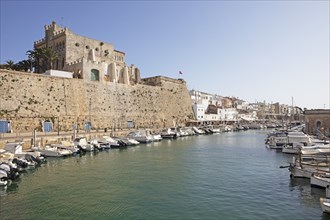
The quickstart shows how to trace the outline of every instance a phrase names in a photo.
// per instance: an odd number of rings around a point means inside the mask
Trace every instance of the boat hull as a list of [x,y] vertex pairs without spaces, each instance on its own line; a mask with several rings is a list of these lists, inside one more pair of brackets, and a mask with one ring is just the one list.
[[311,176],[311,186],[322,188],[326,188],[329,184],[330,186],[330,178],[328,177],[324,177],[321,175],[314,173]]
[[330,199],[324,198],[320,198],[320,204],[323,212],[328,213],[330,213]]

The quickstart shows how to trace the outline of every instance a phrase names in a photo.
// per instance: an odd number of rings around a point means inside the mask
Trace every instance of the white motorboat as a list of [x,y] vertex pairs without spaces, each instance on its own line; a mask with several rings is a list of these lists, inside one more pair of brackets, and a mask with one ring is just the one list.
[[74,154],[79,152],[79,148],[75,145],[74,144],[73,142],[69,141],[61,141],[61,145],[59,145],[60,147],[61,148],[69,150],[73,152],[73,154]]
[[177,137],[178,137],[176,132],[174,132],[169,128],[167,129],[163,129],[160,133],[161,137],[164,139],[173,139]]
[[32,147],[31,149],[35,151],[42,153],[40,154],[46,157],[60,157],[72,155],[72,152],[68,150],[64,149],[59,149],[58,147],[49,145],[47,145],[43,147]]
[[134,139],[139,142],[142,143],[149,143],[153,141],[153,139],[151,135],[149,135],[147,131],[141,130],[137,130],[139,131],[134,131],[129,133],[127,136],[128,137]]
[[74,145],[78,147],[81,150],[85,152],[88,151],[88,152],[93,151],[94,151],[94,147],[93,145],[88,143],[86,137],[77,137],[74,141]]
[[323,212],[328,213],[330,213],[330,199],[326,198],[320,198],[320,204]]
[[197,134],[198,135],[205,134],[205,132],[200,129],[199,129],[196,127],[192,127],[192,128],[196,135]]
[[191,128],[193,127],[185,127],[181,129],[183,130],[188,134],[186,135],[191,136],[195,135],[195,133],[193,129]]
[[301,149],[301,153],[304,154],[311,154],[309,155],[315,154],[313,155],[319,154],[324,155],[328,154],[329,156],[330,152],[330,145],[328,144],[316,144],[318,145],[308,146],[303,146]]
[[104,138],[100,138],[96,139],[102,149],[111,149],[111,143]]
[[283,153],[292,154],[298,154],[299,150],[302,148],[303,144],[301,143],[293,143],[291,144],[287,144],[283,146],[282,151]]
[[311,186],[319,187],[322,188],[326,188],[329,184],[330,186],[330,173],[313,173],[311,176],[311,181],[310,179]]
[[0,186],[6,186],[8,183],[8,175],[6,171],[2,169],[0,169]]
[[109,143],[111,148],[118,148],[122,145],[117,141],[119,140],[116,140],[109,136],[103,136],[103,139]]
[[156,142],[163,140],[162,139],[162,138],[160,134],[154,134],[153,136],[152,134],[153,141]]
[[36,158],[41,158],[41,156],[40,152],[36,152],[32,150],[28,151],[23,151],[23,142],[10,142],[5,144],[4,148],[6,151],[11,153],[14,154],[14,157],[25,157],[26,154],[31,155]]
[[125,138],[121,138],[126,141],[131,145],[137,145],[141,143],[139,142],[134,139],[126,137],[123,137]]
[[232,131],[232,128],[228,126],[225,126],[224,128],[224,132],[228,132]]
[[220,127],[219,126],[209,125],[208,128],[214,133],[220,133],[221,131]]

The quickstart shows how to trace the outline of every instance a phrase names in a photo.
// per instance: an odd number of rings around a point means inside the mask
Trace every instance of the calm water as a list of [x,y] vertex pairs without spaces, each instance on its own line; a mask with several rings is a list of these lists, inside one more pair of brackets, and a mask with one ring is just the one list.
[[289,170],[278,168],[291,160],[291,156],[265,148],[264,142],[266,131],[245,131],[247,132],[226,133],[208,136],[188,137],[175,140],[165,140],[161,142],[120,150],[115,150],[61,159],[49,159],[48,163],[31,172],[24,173],[20,181],[12,185],[6,190],[0,191],[1,204],[0,213],[1,219],[282,219],[329,219],[329,215],[323,214],[319,204],[319,197],[325,195],[324,190],[310,187],[308,180],[300,179],[289,179]]

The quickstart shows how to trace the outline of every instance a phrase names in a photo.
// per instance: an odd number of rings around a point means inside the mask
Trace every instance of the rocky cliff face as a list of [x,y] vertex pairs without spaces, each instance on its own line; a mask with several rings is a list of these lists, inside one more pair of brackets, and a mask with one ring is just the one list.
[[6,119],[11,121],[12,131],[31,131],[36,128],[40,130],[43,121],[48,120],[53,122],[55,130],[59,127],[61,131],[68,131],[72,130],[72,125],[77,124],[79,129],[83,129],[85,122],[91,120],[93,129],[116,128],[127,128],[127,121],[133,121],[136,128],[154,128],[169,127],[183,125],[190,119],[194,118],[191,106],[191,102],[188,90],[184,81],[171,79],[164,77],[156,77],[150,78],[143,84],[139,84],[132,86],[121,84],[111,83],[103,84],[96,82],[85,82],[79,79],[72,79],[53,77],[42,75],[4,70],[0,70],[0,119]]

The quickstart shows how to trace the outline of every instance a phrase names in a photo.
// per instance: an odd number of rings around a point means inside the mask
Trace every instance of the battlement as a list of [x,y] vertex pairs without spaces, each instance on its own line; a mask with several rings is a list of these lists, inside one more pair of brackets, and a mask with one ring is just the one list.
[[44,26],[45,30],[48,30],[54,27],[56,27],[56,22],[55,21],[51,21],[53,22],[49,25],[46,25]]
[[63,28],[65,29],[61,29],[55,32],[54,33],[54,37],[58,35],[60,35],[66,32],[67,30],[67,28]]
[[83,58],[81,58],[77,60],[72,62],[66,63],[66,65],[71,66],[71,65],[75,65],[79,63],[82,63],[83,62]]
[[45,41],[45,38],[42,38],[42,39],[35,41],[34,44],[35,45],[42,43],[46,42]]
[[176,84],[184,84],[184,86],[186,82],[182,79],[175,79],[163,76],[157,76],[153,77],[150,77],[141,79],[141,82],[142,80],[143,84],[153,86],[162,86],[163,84],[163,82],[168,82]]

